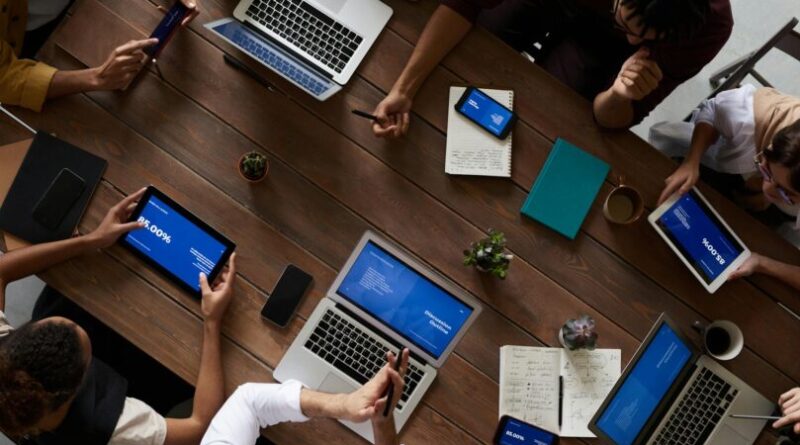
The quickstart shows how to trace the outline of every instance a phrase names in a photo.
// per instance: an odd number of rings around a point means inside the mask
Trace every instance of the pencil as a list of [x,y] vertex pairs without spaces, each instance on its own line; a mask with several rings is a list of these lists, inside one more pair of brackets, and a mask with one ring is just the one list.
[[353,109],[352,112],[354,115],[375,121],[380,121],[378,117],[363,111],[355,109]]
[[775,416],[771,416],[749,415],[743,415],[731,414],[730,417],[735,418],[745,419],[762,420],[777,420],[781,418],[781,417]]
[[[394,384],[391,380],[384,396],[387,400],[384,410],[383,415],[385,418],[389,415],[391,403],[393,398],[394,388]],[[399,371],[402,358],[405,349],[403,348],[396,357],[394,369],[395,371]],[[391,410],[395,409],[392,405]]]

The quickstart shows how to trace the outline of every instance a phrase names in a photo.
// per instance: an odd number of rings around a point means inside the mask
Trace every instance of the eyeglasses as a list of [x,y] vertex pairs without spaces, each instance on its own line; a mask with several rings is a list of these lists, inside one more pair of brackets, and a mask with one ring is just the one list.
[[754,157],[754,162],[764,179],[769,182],[775,184],[775,187],[778,193],[786,204],[791,205],[795,204],[793,200],[789,195],[789,193],[781,186],[777,184],[771,172],[767,167],[765,158],[762,150],[757,153]]

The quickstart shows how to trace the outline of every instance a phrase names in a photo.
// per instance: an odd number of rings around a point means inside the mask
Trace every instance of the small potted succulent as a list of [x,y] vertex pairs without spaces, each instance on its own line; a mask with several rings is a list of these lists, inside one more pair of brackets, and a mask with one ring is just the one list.
[[559,332],[559,341],[563,347],[572,350],[586,349],[591,350],[595,349],[598,335],[595,329],[596,325],[594,320],[589,315],[584,315],[576,319],[570,319],[562,326]]
[[506,242],[505,235],[501,232],[489,228],[489,236],[476,242],[472,243],[470,249],[464,251],[464,257],[463,262],[465,266],[473,266],[478,270],[482,272],[489,273],[501,279],[505,279],[507,275],[510,262],[514,256],[506,252]]
[[252,151],[243,155],[238,162],[238,170],[241,176],[246,180],[252,182],[259,182],[263,180],[267,174],[269,167],[269,163],[266,156],[256,151]]

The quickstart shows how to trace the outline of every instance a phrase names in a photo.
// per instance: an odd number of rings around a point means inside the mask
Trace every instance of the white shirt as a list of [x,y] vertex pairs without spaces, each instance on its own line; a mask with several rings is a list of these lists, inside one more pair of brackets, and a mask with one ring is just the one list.
[[291,380],[281,384],[265,384],[249,383],[239,386],[222,407],[213,419],[205,435],[201,441],[201,445],[254,445],[259,436],[261,429],[283,422],[303,422],[309,419],[302,413],[300,402],[300,395],[303,385],[297,381]]
[[69,0],[28,0],[28,20],[26,26],[26,31],[35,30],[57,18],[69,4]]
[[[138,399],[126,398],[122,413],[107,445],[164,445],[167,429],[166,420],[148,405]],[[6,336],[12,332],[13,328],[9,323],[4,313],[0,310],[0,338]]]

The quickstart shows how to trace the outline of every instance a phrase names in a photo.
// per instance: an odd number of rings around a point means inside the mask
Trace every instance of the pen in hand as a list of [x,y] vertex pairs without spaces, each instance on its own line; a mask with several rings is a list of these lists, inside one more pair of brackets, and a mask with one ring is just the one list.
[[[386,403],[383,414],[384,417],[388,417],[390,411],[394,409],[393,403],[394,386],[394,382],[390,380],[388,387],[384,395],[386,399]],[[395,361],[393,369],[396,371],[399,371],[401,362],[403,360],[403,356],[406,349],[404,348],[400,350],[399,354],[395,356]]]
[[360,110],[354,109],[351,112],[355,115],[361,117],[372,120],[376,122],[380,121],[380,119],[376,116]]

